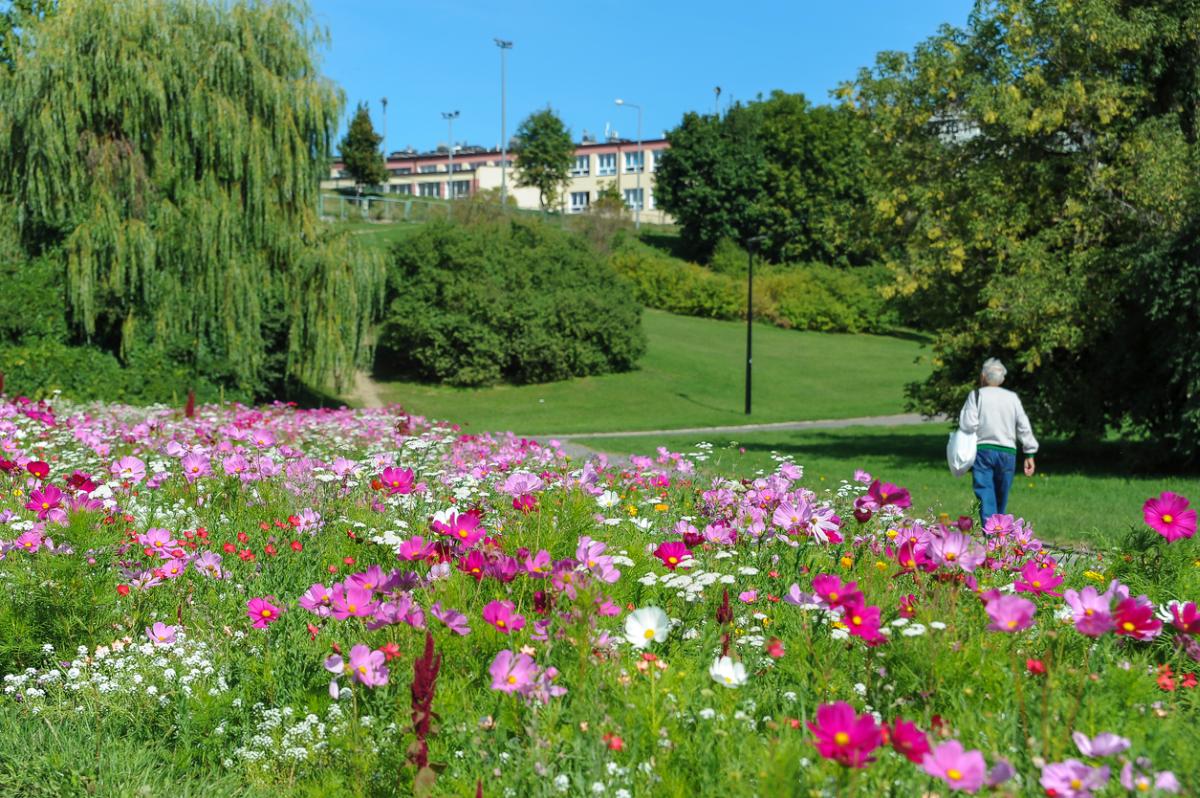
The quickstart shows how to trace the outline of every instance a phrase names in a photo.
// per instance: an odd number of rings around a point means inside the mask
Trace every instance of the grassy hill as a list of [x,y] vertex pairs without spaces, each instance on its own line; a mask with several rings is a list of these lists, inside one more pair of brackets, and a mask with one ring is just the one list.
[[756,324],[754,331],[753,416],[743,415],[746,324],[677,316],[647,309],[643,318],[650,346],[637,371],[538,385],[464,389],[402,381],[382,383],[378,391],[385,400],[401,403],[412,412],[458,421],[475,430],[513,430],[523,434],[595,432],[617,430],[648,430],[781,421],[842,418],[903,412],[903,386],[926,375],[927,366],[916,361],[921,352],[919,342],[895,337],[797,332]]

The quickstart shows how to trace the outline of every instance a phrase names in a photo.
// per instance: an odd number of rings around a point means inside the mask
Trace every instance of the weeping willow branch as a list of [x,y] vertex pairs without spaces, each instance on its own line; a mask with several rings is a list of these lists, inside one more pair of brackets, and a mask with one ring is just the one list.
[[65,295],[70,321],[79,337],[128,353],[134,346],[180,346],[225,362],[242,387],[259,387],[272,354],[269,323],[283,313],[287,375],[315,386],[342,386],[364,354],[369,327],[382,302],[383,261],[345,238],[331,238],[315,217],[316,192],[342,105],[341,92],[319,75],[313,53],[324,37],[307,23],[305,7],[288,2],[216,4],[190,0],[64,0],[59,10],[26,30],[0,93],[0,192],[17,205],[24,246],[32,251],[60,247],[65,259]]

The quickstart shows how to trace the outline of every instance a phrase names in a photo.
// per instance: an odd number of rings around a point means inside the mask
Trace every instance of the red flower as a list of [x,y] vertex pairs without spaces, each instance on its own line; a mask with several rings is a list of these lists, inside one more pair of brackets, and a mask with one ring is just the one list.
[[602,738],[607,747],[611,750],[615,751],[619,751],[623,750],[624,744],[622,739],[620,736],[606,732]]
[[24,466],[30,474],[39,479],[45,479],[49,473],[49,465],[43,461],[31,461]]
[[884,724],[882,728],[885,741],[891,745],[895,751],[915,763],[921,763],[925,755],[930,749],[926,735],[914,724],[898,718],[892,725]]
[[1181,683],[1182,686],[1189,689],[1195,687],[1198,683],[1196,674],[1190,672],[1185,675],[1183,680]]
[[303,544],[297,540],[293,540],[290,544],[291,549],[296,552],[301,552],[303,549]]
[[771,638],[765,648],[766,653],[771,657],[775,659],[781,659],[785,654],[785,649],[780,638]]
[[1032,675],[1044,675],[1046,672],[1046,666],[1041,660],[1033,659],[1026,659],[1026,665],[1027,671]]
[[128,595],[130,591],[129,585],[123,584],[119,584],[116,589],[118,594],[123,597]]
[[398,646],[395,642],[388,642],[379,648],[385,655],[386,661],[389,661],[401,655]]

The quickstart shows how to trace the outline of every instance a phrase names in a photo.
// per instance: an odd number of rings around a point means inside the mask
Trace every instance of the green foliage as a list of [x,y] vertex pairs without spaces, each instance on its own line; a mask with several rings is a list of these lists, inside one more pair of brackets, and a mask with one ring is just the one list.
[[0,198],[18,207],[22,247],[32,255],[60,253],[66,322],[74,340],[116,354],[125,365],[143,348],[180,354],[194,372],[211,363],[225,364],[219,377],[243,393],[272,393],[288,378],[318,386],[343,382],[367,353],[365,335],[382,296],[382,261],[347,239],[334,239],[321,229],[315,215],[315,193],[341,101],[338,92],[317,74],[312,54],[316,39],[298,8],[289,3],[213,5],[195,0],[81,0],[24,28],[10,77],[0,83]]
[[[841,92],[871,126],[871,201],[875,233],[892,252],[893,292],[922,326],[939,330],[931,378],[911,390],[913,405],[926,412],[955,411],[987,355],[1005,358],[1037,426],[1071,433],[1096,431],[1126,422],[1156,434],[1171,430],[1177,456],[1196,458],[1198,433],[1194,375],[1174,371],[1189,366],[1196,333],[1181,304],[1195,291],[1195,253],[1185,244],[1200,212],[1200,158],[1196,126],[1200,56],[1194,45],[1200,22],[1200,4],[1192,1],[1132,5],[1112,0],[980,2],[964,30],[946,27],[910,53],[886,53]],[[1134,341],[1155,342],[1152,351],[1134,346]]]
[[518,128],[516,134],[519,143],[516,147],[516,182],[518,186],[538,188],[539,200],[544,211],[555,205],[567,180],[574,156],[574,146],[570,132],[555,112],[548,108],[529,115]]
[[345,169],[358,185],[374,186],[386,182],[388,174],[380,148],[382,136],[376,133],[371,121],[368,109],[365,103],[359,103],[354,116],[339,147],[341,156]]
[[581,238],[537,220],[481,220],[474,225],[434,222],[395,249],[389,281],[390,304],[381,338],[380,364],[427,379],[458,385],[483,385],[505,380],[520,383],[539,382],[631,369],[645,349],[639,309],[628,289]]
[[811,106],[803,96],[776,91],[767,99],[733,107],[724,117],[688,113],[668,137],[670,144],[655,179],[658,204],[678,221],[693,257],[707,261],[723,239],[744,243],[761,234],[761,252],[771,261],[818,261],[837,265],[866,264],[879,256],[873,239],[862,235],[862,211],[867,179],[867,126],[849,109]]
[[[895,325],[896,321],[879,292],[866,277],[866,269],[843,270],[820,264],[765,267],[759,262],[754,279],[754,317],[785,328],[821,331],[854,332],[882,332]],[[680,314],[719,319],[745,318],[747,297],[746,254],[728,243],[719,249],[722,272],[675,259],[643,245],[629,242],[611,255],[612,267],[630,282],[639,301],[648,306]],[[737,262],[742,264],[741,274],[734,270]]]

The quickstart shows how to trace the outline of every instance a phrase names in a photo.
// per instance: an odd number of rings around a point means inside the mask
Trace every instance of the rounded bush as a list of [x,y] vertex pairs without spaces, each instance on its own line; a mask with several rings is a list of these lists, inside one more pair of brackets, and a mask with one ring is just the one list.
[[388,290],[389,300],[376,363],[381,369],[453,385],[472,386],[499,382],[534,383],[631,369],[646,349],[641,325],[641,309],[631,290],[596,252],[577,236],[537,220],[482,219],[469,224],[434,222],[393,249]]

